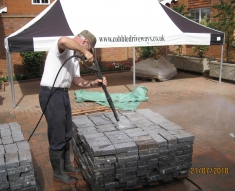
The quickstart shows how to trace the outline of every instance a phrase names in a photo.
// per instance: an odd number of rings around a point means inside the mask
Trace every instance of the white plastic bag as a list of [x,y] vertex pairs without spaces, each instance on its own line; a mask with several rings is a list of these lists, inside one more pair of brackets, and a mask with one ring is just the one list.
[[[174,66],[173,64],[172,64],[167,60],[163,57],[161,57],[157,60],[153,58],[149,58],[136,63],[135,69],[136,73],[136,76],[143,77],[158,79],[160,81],[164,81],[168,80],[172,78],[177,74],[177,70]],[[131,69],[132,73],[133,71],[133,66]]]

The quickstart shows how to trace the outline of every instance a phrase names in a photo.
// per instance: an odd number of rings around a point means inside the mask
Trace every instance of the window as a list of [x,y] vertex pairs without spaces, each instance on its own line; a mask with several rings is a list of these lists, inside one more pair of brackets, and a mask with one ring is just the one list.
[[50,4],[50,0],[32,0],[32,4]]
[[190,13],[192,17],[192,21],[193,20],[199,23],[204,16],[207,15],[207,23],[210,19],[210,8],[200,8],[198,9],[192,9],[191,8]]

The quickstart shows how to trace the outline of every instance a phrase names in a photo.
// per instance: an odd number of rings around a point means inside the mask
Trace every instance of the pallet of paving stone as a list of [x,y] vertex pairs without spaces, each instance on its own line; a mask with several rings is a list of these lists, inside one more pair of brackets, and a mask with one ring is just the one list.
[[111,111],[111,109],[105,106],[99,106],[101,107],[87,108],[86,108],[78,110],[73,110],[72,112],[72,116],[82,115],[86,115],[92,113],[102,112],[106,112]]
[[172,180],[178,177],[187,176],[192,165],[192,159],[194,135],[185,131],[182,127],[169,121],[162,116],[147,109],[142,109],[134,111],[118,111],[120,121],[117,123],[112,112],[97,113],[73,117],[73,136],[72,140],[73,150],[84,178],[91,187],[93,191],[112,191],[120,189],[126,189],[141,186],[147,186],[159,182]]
[[33,191],[37,190],[34,173],[29,143],[25,140],[21,130],[21,126],[16,122],[5,124],[0,124],[0,190],[5,191]]

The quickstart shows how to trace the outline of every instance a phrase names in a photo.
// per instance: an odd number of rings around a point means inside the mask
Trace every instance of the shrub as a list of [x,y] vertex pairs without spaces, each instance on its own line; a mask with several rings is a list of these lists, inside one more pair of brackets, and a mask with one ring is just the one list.
[[154,57],[156,57],[158,52],[159,52],[160,47],[154,46],[150,46],[146,47],[140,47],[140,58],[145,59],[152,57],[156,58]]
[[41,77],[41,69],[44,63],[46,54],[45,52],[21,52],[20,54],[22,58],[22,62],[25,67],[27,73],[27,77],[30,79],[34,78]]

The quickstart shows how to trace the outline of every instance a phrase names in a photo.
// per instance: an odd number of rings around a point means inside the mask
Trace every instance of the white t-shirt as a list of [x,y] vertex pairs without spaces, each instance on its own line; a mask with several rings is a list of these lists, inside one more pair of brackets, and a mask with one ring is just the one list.
[[[74,54],[74,50],[65,49],[63,53],[59,53],[58,46],[58,39],[51,48],[48,53],[45,63],[44,70],[40,85],[43,86],[47,86],[52,87],[53,84],[57,74],[60,68],[65,61],[67,59]],[[74,77],[80,77],[80,72],[79,59],[74,57],[74,58],[69,59],[65,64],[60,71],[55,83],[54,87],[70,88],[71,86],[72,81]]]

